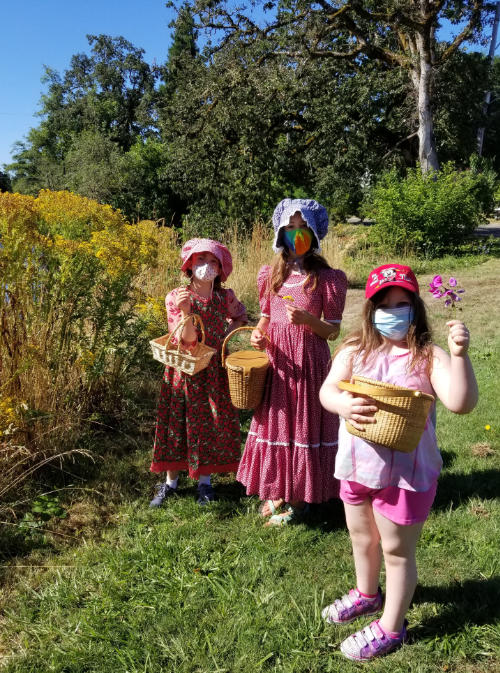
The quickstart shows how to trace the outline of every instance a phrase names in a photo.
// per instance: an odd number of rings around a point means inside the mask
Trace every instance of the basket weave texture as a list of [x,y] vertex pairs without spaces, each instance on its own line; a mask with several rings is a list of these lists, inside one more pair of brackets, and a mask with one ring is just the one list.
[[409,453],[415,450],[423,433],[431,407],[434,401],[434,397],[426,393],[355,375],[353,384],[347,381],[338,382],[338,387],[353,393],[369,397],[375,401],[379,410],[375,413],[376,423],[372,424],[366,424],[364,431],[360,431],[355,428],[346,420],[346,428],[351,434],[381,445],[393,450]]
[[228,376],[230,395],[233,406],[239,409],[254,409],[260,404],[264,389],[267,371],[269,364],[269,358],[265,352],[250,350],[237,351],[229,356],[225,356],[225,348],[227,343],[237,332],[247,330],[253,331],[253,327],[244,326],[233,330],[225,339],[222,346],[222,365],[226,368]]
[[[207,367],[216,349],[205,344],[205,332],[203,322],[200,316],[196,314],[190,314],[180,321],[172,332],[150,341],[150,345],[152,350],[153,358],[172,368],[189,375],[194,375]],[[187,351],[181,350],[181,340],[179,337],[177,348],[170,348],[172,338],[179,329],[182,330],[186,323],[190,319],[199,325],[202,335],[202,339],[193,351]]]

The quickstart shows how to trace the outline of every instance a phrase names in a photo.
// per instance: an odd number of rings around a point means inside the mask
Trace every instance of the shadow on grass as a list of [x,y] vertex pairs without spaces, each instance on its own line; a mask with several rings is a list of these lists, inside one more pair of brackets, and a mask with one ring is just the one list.
[[443,450],[444,449],[439,449],[443,462],[443,469],[450,468],[451,468],[457,458],[456,454],[454,452]]
[[486,470],[475,471],[468,474],[458,473],[445,473],[441,475],[439,479],[437,492],[435,501],[433,505],[433,510],[445,510],[450,508],[455,509],[463,503],[471,498],[476,497],[483,499],[494,499],[500,497],[500,469],[490,469]]
[[499,618],[500,575],[489,579],[466,580],[462,582],[454,582],[447,586],[418,586],[413,599],[413,603],[438,603],[442,605],[439,614],[426,620],[424,624],[412,628],[412,634],[416,637],[426,637],[450,633],[472,624],[479,626],[492,623]]
[[325,533],[333,532],[333,531],[346,528],[344,509],[343,503],[340,499],[336,498],[324,503],[311,505],[309,513],[303,523],[309,528],[315,529]]

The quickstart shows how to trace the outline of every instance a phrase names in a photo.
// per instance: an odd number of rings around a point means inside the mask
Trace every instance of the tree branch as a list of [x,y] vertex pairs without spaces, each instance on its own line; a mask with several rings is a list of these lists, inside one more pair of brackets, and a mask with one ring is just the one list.
[[476,0],[469,20],[467,24],[446,50],[445,50],[436,63],[437,66],[441,65],[453,55],[457,51],[459,47],[471,34],[479,22],[481,15],[481,11],[484,7],[484,3],[483,0]]
[[406,137],[402,139],[395,144],[393,148],[392,148],[381,158],[381,162],[382,162],[392,154],[399,147],[404,143],[419,135],[417,130]]

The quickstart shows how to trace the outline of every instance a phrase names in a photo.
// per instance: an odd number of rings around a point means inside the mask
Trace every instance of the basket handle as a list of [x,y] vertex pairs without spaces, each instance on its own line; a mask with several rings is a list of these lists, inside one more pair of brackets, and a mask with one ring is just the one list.
[[[228,340],[234,336],[237,332],[247,330],[253,331],[257,327],[247,326],[242,326],[235,329],[228,334],[225,338],[222,345],[222,353],[221,351],[222,359],[222,365],[224,368],[226,359],[225,352],[225,347]],[[263,331],[262,333],[270,343],[269,337]]]
[[378,397],[382,396],[385,397],[421,397],[424,395],[421,391],[415,390],[399,390],[388,388],[382,388],[370,385],[363,385],[353,384],[346,380],[342,380],[337,383],[338,388],[354,393],[357,393],[365,396]]
[[[201,330],[202,336],[201,343],[205,344],[205,332],[203,322],[201,318],[198,314],[193,313],[186,316],[178,323],[174,329],[170,334],[165,345],[165,349],[168,350],[170,345],[171,340],[175,333],[180,329],[184,327],[189,319],[192,319],[195,324],[197,323]],[[177,348],[177,351],[180,352],[181,341],[181,337],[179,337]]]

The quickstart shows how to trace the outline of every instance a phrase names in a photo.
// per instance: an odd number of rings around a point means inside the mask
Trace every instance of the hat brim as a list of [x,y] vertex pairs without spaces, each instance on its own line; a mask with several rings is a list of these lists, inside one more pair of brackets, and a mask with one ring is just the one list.
[[191,268],[193,255],[205,252],[209,252],[215,256],[218,260],[221,268],[219,275],[222,282],[225,282],[232,271],[232,261],[230,253],[228,249],[223,252],[221,244],[214,245],[215,242],[211,241],[209,245],[202,240],[190,249],[188,255],[184,260],[180,269],[184,272]]
[[399,287],[404,289],[408,291],[413,294],[419,294],[419,293],[412,284],[406,281],[388,281],[383,283],[372,288],[366,290],[365,295],[367,299],[372,299],[374,295],[387,288],[392,287]]

